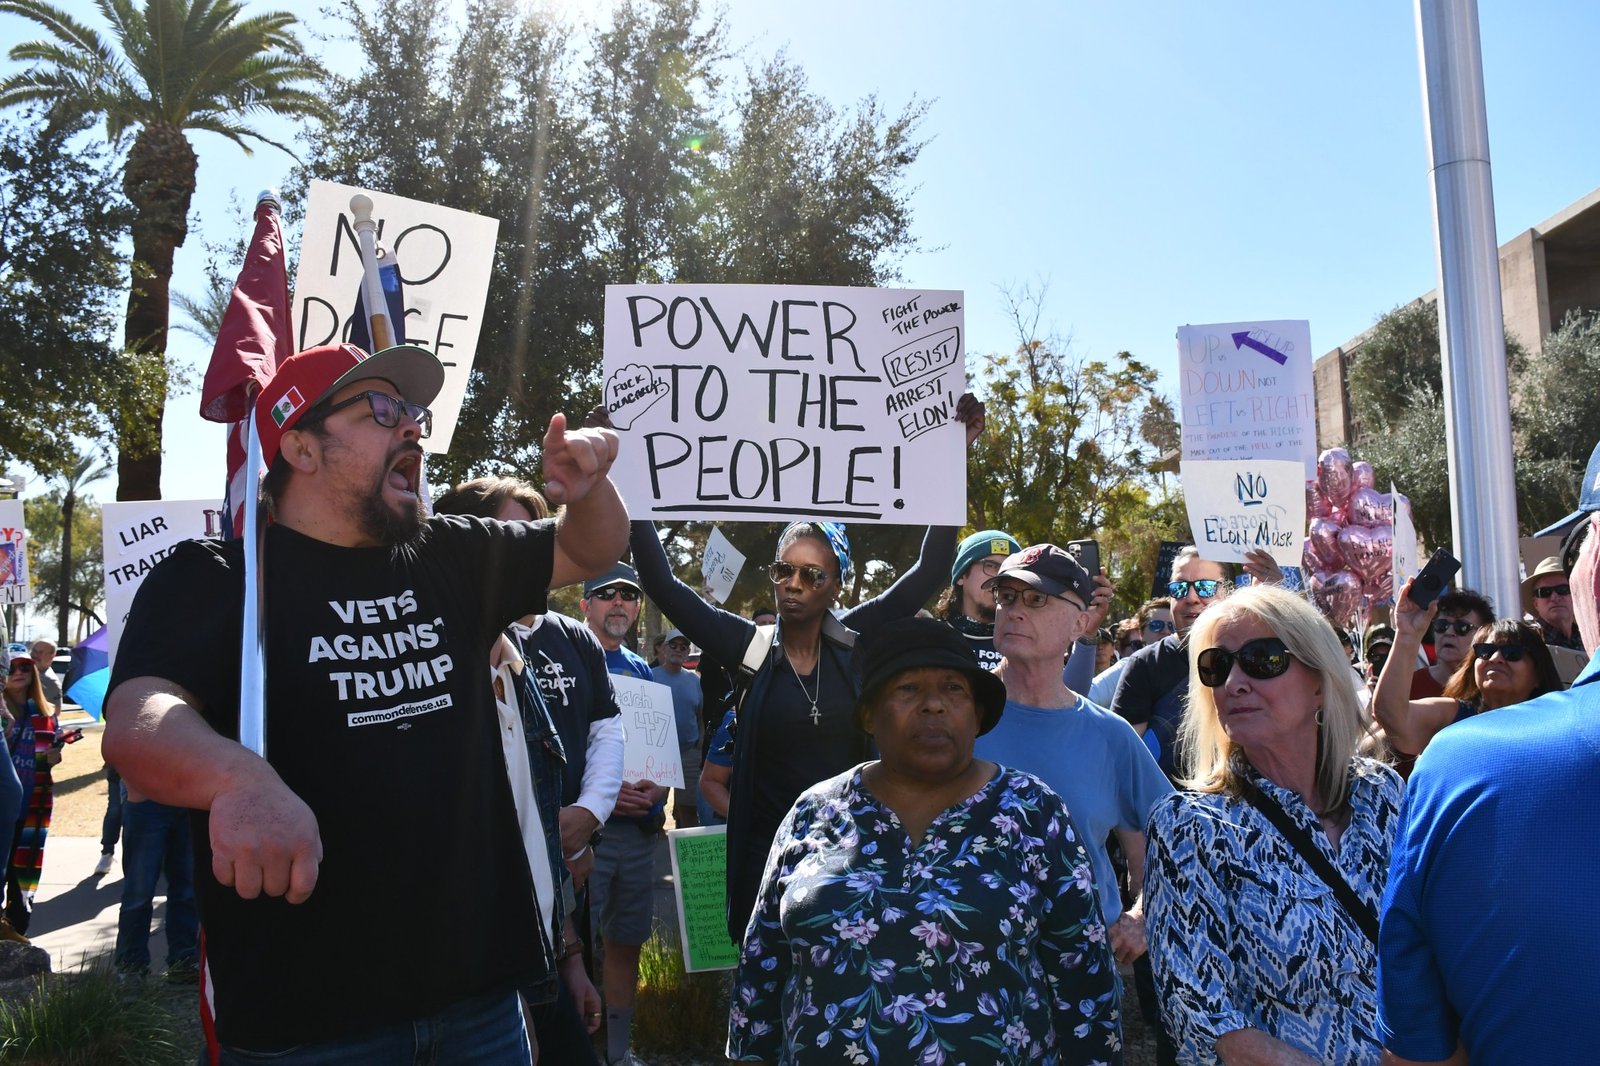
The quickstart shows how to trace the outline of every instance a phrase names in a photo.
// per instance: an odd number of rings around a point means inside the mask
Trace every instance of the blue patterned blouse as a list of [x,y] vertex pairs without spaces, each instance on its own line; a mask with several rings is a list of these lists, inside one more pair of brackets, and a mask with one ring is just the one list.
[[1121,1031],[1115,970],[1093,886],[1090,860],[1059,798],[1034,776],[1002,767],[977,793],[940,814],[914,844],[891,812],[866,789],[858,767],[809,789],[797,800],[774,841],[735,977],[728,1057],[782,1063],[907,1064],[1006,1063],[1081,1064],[1122,1062]]
[[[1184,1065],[1219,1063],[1214,1044],[1222,1035],[1244,1028],[1257,1028],[1326,1064],[1378,1064],[1383,1049],[1376,1031],[1376,952],[1354,920],[1277,829],[1247,801],[1223,794],[1180,792],[1168,796],[1154,808],[1149,819],[1145,903],[1149,948],[1164,1016]],[[1301,825],[1376,914],[1383,894],[1398,821],[1401,784],[1393,770],[1360,757],[1352,762],[1351,817],[1334,852],[1316,817],[1295,792],[1278,787],[1247,767],[1251,779]]]

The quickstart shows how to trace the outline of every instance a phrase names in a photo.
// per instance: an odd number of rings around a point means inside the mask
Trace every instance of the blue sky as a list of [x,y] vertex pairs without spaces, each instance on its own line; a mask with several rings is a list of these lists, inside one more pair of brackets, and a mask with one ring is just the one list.
[[[921,132],[929,142],[913,172],[915,231],[923,247],[900,267],[907,285],[966,290],[970,351],[996,351],[1016,344],[999,287],[1049,283],[1043,325],[1071,337],[1077,354],[1100,358],[1125,349],[1163,369],[1171,393],[1178,324],[1309,318],[1314,349],[1323,353],[1369,326],[1377,315],[1434,287],[1436,272],[1414,17],[1410,5],[1372,0],[1317,5],[1277,2],[1009,3],[812,0],[800,6],[729,0],[730,39],[752,63],[784,47],[809,74],[813,90],[843,106],[874,92],[890,113],[916,97],[932,104]],[[1600,72],[1590,54],[1600,34],[1600,4],[1484,0],[1480,9],[1499,240],[1503,242],[1600,186],[1600,143],[1592,135]],[[284,180],[291,162],[268,147],[249,159],[222,138],[198,133],[200,225],[179,254],[174,290],[197,293],[203,288],[204,236],[230,240],[244,224],[228,196],[250,203],[259,187]],[[169,404],[163,495],[173,499],[218,495],[222,480],[221,429],[199,421],[192,392]],[[317,3],[282,0],[245,9],[285,8],[320,27]],[[193,339],[176,334],[174,356],[198,366],[208,353]],[[33,34],[21,20],[0,17],[0,43]],[[595,4],[562,0],[557,7],[582,19]],[[99,18],[87,0],[63,5],[92,23]]]

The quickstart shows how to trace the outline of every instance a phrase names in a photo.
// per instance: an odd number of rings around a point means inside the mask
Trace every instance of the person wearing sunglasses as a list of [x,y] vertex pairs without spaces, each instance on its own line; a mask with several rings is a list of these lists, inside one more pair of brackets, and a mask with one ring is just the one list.
[[[0,840],[9,845],[25,814],[25,800],[31,800],[38,768],[34,735],[41,721],[49,723],[54,709],[45,696],[34,665],[28,657],[18,656],[8,660],[3,700],[0,704],[0,715],[7,747],[4,768],[0,768]],[[0,939],[26,943],[27,915],[23,914],[21,930],[14,926],[7,911],[0,911]],[[12,894],[11,883],[12,848],[8,845],[0,856],[0,884],[8,901]],[[14,753],[19,750],[25,753],[20,760]]]
[[[1098,585],[1068,552],[1053,544],[1040,544],[1009,557],[991,581],[997,605],[995,640],[1003,659],[995,674],[1006,684],[1005,713],[992,731],[977,740],[977,756],[1038,776],[1061,796],[1090,855],[1093,881],[1116,961],[1147,969],[1141,906],[1145,850],[1144,823],[1151,809],[1172,787],[1135,731],[1125,721],[1074,692],[1063,679],[1062,657],[1091,626],[1090,604]],[[1124,911],[1119,883],[1105,842],[1114,833],[1126,857],[1133,904]],[[1156,1003],[1141,997],[1152,1013]]]
[[1228,594],[1233,574],[1226,563],[1201,558],[1198,548],[1190,544],[1174,556],[1167,589],[1170,600],[1173,631],[1152,640],[1159,627],[1147,625],[1146,647],[1129,659],[1117,683],[1110,706],[1113,711],[1130,722],[1145,739],[1168,778],[1176,778],[1181,761],[1178,751],[1178,725],[1182,718],[1189,673],[1186,635],[1199,617]]
[[1146,910],[1150,950],[1164,1014],[1184,1063],[1378,1064],[1382,1051],[1376,1028],[1377,919],[1399,817],[1401,782],[1393,770],[1357,754],[1367,732],[1343,651],[1329,622],[1306,600],[1275,586],[1258,585],[1238,591],[1202,615],[1187,634],[1191,671],[1183,733],[1191,761],[1180,791],[1158,803],[1149,820]]
[[[454,515],[423,517],[420,442],[432,427],[427,408],[445,385],[445,366],[427,350],[405,344],[375,353],[333,343],[284,358],[254,398],[255,423],[268,473],[261,490],[274,518],[261,535],[265,702],[263,758],[241,743],[240,675],[246,544],[239,540],[183,540],[147,575],[134,600],[110,680],[103,751],[133,792],[192,811],[197,896],[206,943],[203,981],[215,1013],[213,1056],[221,1062],[410,1061],[441,1027],[456,1035],[441,1062],[526,1063],[531,1053],[516,989],[539,967],[541,916],[530,887],[528,858],[510,787],[487,655],[506,625],[545,608],[548,589],[588,579],[612,566],[625,548],[627,513],[608,475],[620,445],[612,429],[568,427],[564,415],[553,415],[541,452],[544,491],[563,511],[546,522],[497,522]],[[422,899],[440,900],[438,929],[412,937]],[[225,416],[239,418],[251,401],[232,393],[216,398]]]
[[[1492,602],[1486,597],[1472,589],[1447,589],[1436,601],[1437,613],[1429,629],[1423,636],[1423,644],[1432,643],[1434,661],[1414,670],[1408,695],[1413,699],[1442,696],[1445,686],[1462,664],[1471,658],[1472,635],[1481,627],[1496,618]],[[1403,777],[1408,771],[1408,766],[1401,769]],[[1416,663],[1414,658],[1407,663]]]
[[1415,654],[1424,632],[1437,625],[1433,603],[1423,610],[1406,597],[1398,594],[1392,617],[1396,639],[1374,690],[1372,709],[1390,745],[1398,751],[1418,756],[1435,736],[1448,726],[1483,712],[1510,706],[1565,687],[1537,626],[1518,619],[1501,619],[1481,626],[1468,635],[1469,652],[1444,687],[1442,695],[1417,699],[1408,698],[1405,665]]
[[1157,643],[1175,631],[1170,599],[1163,597],[1145,601],[1131,618],[1124,620],[1117,629],[1119,659],[1095,675],[1085,695],[1099,706],[1111,708],[1117,685],[1128,666],[1130,657],[1147,646]]
[[951,585],[941,596],[934,613],[964,635],[972,644],[981,664],[987,669],[993,669],[1001,657],[994,649],[993,637],[995,606],[992,591],[985,583],[998,572],[999,565],[1013,553],[1021,550],[1020,544],[1008,532],[990,529],[978,531],[963,539],[958,546],[951,570]]
[[1581,637],[1577,630],[1570,581],[1560,558],[1553,556],[1542,560],[1522,583],[1524,607],[1530,617],[1535,620],[1543,632],[1547,646],[1582,650]]

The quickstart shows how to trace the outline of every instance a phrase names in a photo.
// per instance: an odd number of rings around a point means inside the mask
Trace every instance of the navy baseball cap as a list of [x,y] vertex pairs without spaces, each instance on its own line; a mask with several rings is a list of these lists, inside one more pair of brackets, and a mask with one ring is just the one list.
[[583,597],[587,598],[600,589],[616,585],[626,586],[642,592],[635,570],[627,564],[618,563],[605,573],[583,583]]
[[1051,543],[1031,546],[1008,557],[1002,562],[997,575],[984,583],[983,588],[991,588],[1007,578],[1019,581],[1049,595],[1057,596],[1070,591],[1081,601],[1080,606],[1087,607],[1092,601],[1095,585],[1092,578],[1070,553]]

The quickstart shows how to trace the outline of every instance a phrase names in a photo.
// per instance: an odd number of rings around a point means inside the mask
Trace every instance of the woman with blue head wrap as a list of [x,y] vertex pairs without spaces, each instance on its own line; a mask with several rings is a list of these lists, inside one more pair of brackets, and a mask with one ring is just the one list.
[[[740,686],[747,686],[733,733],[731,768],[722,760],[729,783],[727,855],[728,923],[734,942],[742,942],[770,846],[781,821],[802,791],[871,757],[870,742],[853,715],[860,681],[850,661],[855,637],[895,619],[913,616],[945,584],[957,537],[955,527],[928,527],[918,560],[887,591],[836,616],[831,608],[854,577],[847,532],[838,522],[798,521],[784,529],[767,572],[773,587],[778,620],[775,632],[763,633],[750,621],[703,601],[695,589],[675,579],[652,522],[632,523],[631,547],[640,582],[665,615],[710,657],[735,673],[751,648],[763,654]],[[982,405],[965,396],[956,413],[967,428],[969,445],[982,428]],[[719,774],[715,752],[709,753],[701,781]]]

